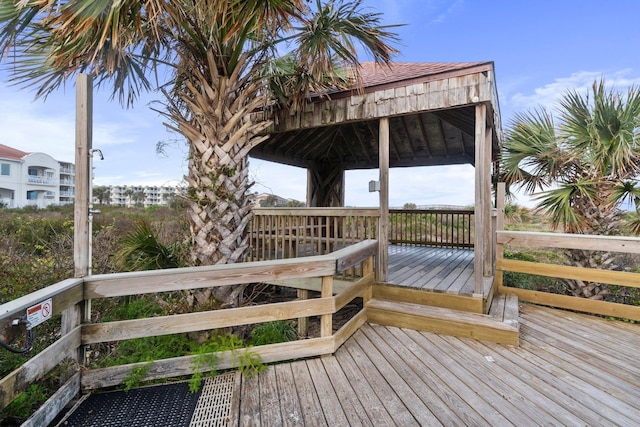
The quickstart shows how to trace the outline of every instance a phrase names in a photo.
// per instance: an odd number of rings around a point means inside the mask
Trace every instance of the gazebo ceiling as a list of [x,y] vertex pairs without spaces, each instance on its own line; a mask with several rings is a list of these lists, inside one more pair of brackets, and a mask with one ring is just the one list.
[[[391,68],[375,67],[368,62],[362,69],[364,89],[359,92],[352,90],[331,94],[331,100],[316,100],[302,113],[275,112],[275,124],[268,139],[257,146],[249,153],[252,157],[305,168],[319,163],[341,165],[343,169],[370,169],[379,167],[378,121],[380,117],[389,117],[390,138],[389,167],[425,166],[455,164],[475,164],[475,104],[483,94],[491,101],[494,90],[489,94],[478,74],[493,70],[493,63],[408,63],[392,64]],[[372,112],[385,103],[392,105],[380,114]],[[311,113],[320,123],[316,124],[307,118]],[[494,135],[494,147],[498,146],[498,137]],[[290,120],[296,113],[299,117],[296,121]],[[493,86],[493,81],[489,80],[488,86]]]

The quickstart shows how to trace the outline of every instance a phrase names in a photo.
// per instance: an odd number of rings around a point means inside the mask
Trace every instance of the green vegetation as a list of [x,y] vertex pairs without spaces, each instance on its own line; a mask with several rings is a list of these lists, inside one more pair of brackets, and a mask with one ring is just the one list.
[[292,341],[297,339],[297,327],[291,322],[282,320],[280,321],[275,321],[262,324],[255,327],[251,332],[250,337],[251,335],[250,343],[255,346],[274,343],[278,343]]
[[[640,231],[640,186],[637,179],[640,174],[640,149],[638,129],[640,125],[640,88],[631,86],[625,94],[607,87],[603,80],[594,82],[591,92],[584,94],[569,90],[561,99],[554,114],[543,108],[515,116],[508,129],[501,160],[502,179],[510,186],[523,189],[527,194],[536,194],[539,208],[547,214],[555,229],[562,228],[565,232],[598,235],[619,235],[622,229],[623,213],[620,206],[635,207],[635,212],[628,215],[630,229],[637,235]],[[573,266],[605,267],[619,262],[615,256],[575,250],[565,253]],[[571,295],[588,298],[604,298],[610,291],[609,285],[577,280],[566,280]]]
[[[382,15],[366,9],[361,0],[339,1],[270,0],[266,1],[163,1],[150,3],[141,1],[92,3],[56,2],[54,7],[48,2],[3,2],[0,15],[0,52],[17,51],[20,55],[3,55],[0,59],[12,64],[7,68],[14,83],[36,85],[36,96],[43,97],[59,88],[79,73],[88,73],[103,85],[108,85],[122,104],[130,106],[145,92],[155,91],[161,98],[153,108],[167,119],[168,127],[181,134],[189,146],[187,206],[191,237],[190,256],[198,266],[242,262],[250,248],[246,240],[253,198],[250,188],[248,152],[263,139],[263,132],[270,124],[268,117],[249,113],[275,102],[282,108],[300,107],[312,94],[323,96],[337,89],[344,89],[360,81],[359,54],[370,55],[377,64],[388,64],[397,51],[392,45],[398,41],[390,25],[382,25]],[[238,304],[236,289],[222,287],[215,290],[217,299],[227,305]],[[139,202],[142,195],[133,193],[129,196]]]

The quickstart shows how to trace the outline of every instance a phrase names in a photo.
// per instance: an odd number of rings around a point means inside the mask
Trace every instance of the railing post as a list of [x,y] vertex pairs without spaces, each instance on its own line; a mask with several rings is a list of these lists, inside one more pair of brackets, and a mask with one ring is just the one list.
[[[369,274],[373,272],[374,262],[373,257],[371,256],[362,261],[362,276],[365,277]],[[372,299],[373,295],[373,288],[371,285],[363,294],[363,305],[365,306],[368,301]]]
[[[309,318],[307,317],[298,318],[298,336],[301,338],[305,338],[308,334],[308,330]],[[303,300],[309,299],[310,294],[309,290],[303,289],[298,289],[297,292],[298,299]]]
[[[321,323],[320,325],[321,337],[326,337],[331,336],[333,332],[332,327],[332,319],[333,313],[321,315]],[[322,279],[321,298],[331,298],[333,295],[333,276],[323,276]]]

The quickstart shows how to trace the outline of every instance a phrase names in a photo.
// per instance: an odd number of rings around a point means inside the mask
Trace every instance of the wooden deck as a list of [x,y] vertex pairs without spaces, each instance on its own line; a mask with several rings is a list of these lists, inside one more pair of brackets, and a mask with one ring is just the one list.
[[458,295],[472,295],[474,291],[474,277],[473,273],[474,259],[474,249],[463,249],[419,246],[409,245],[389,245],[389,259],[387,284]]
[[476,425],[516,426],[535,425],[637,425],[640,413],[640,368],[637,363],[637,353],[640,346],[640,326],[525,304],[521,311],[522,334],[520,347],[506,346],[467,339],[368,324],[362,328],[333,356],[305,360],[271,366],[256,379],[239,379],[231,425],[351,426],[360,425],[388,426],[433,425],[459,426]]

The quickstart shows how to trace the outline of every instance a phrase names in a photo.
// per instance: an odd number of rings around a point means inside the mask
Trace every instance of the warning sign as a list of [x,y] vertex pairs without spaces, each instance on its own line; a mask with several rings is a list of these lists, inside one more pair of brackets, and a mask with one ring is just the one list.
[[27,308],[27,320],[32,328],[44,322],[49,319],[52,315],[52,298],[49,299],[31,307]]

